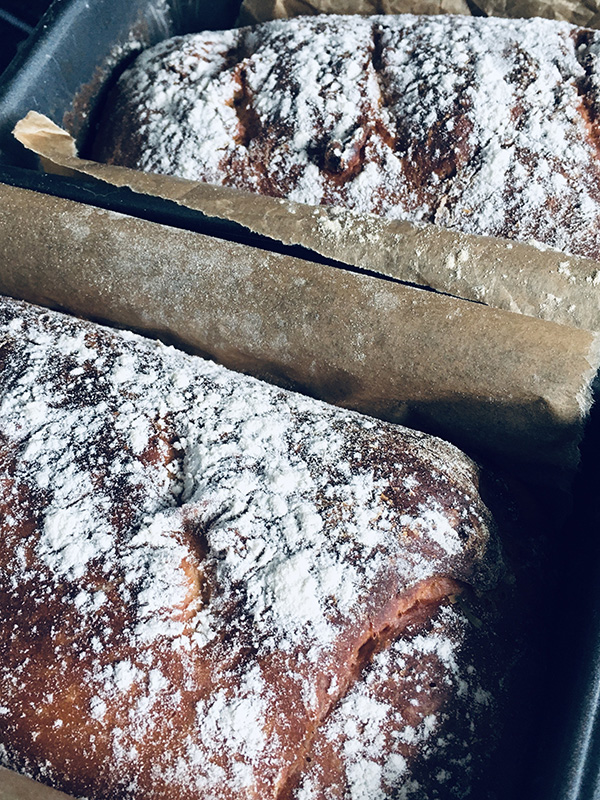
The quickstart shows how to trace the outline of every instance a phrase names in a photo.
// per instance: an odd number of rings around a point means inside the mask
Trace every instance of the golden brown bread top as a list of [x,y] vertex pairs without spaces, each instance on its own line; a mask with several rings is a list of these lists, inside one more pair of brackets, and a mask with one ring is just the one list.
[[[274,388],[158,344],[6,299],[0,303],[0,529],[0,761],[79,796],[121,798],[276,798],[288,787],[325,719],[389,647],[397,647],[409,626],[423,625],[466,584],[480,591],[493,585],[502,569],[488,514],[478,494],[476,466],[452,446],[430,436],[374,420]],[[469,698],[482,689],[475,665],[457,665],[469,622],[457,612],[439,619],[430,647],[440,647],[437,670],[463,682]],[[440,725],[452,713],[434,701]],[[460,738],[455,752],[468,750],[473,742]],[[439,727],[430,720],[431,737]]]
[[[428,608],[427,618],[416,618],[390,646],[377,653],[357,681],[325,720],[314,737],[298,771],[280,800],[346,800],[350,798],[401,797],[407,800],[446,800],[480,795],[473,784],[480,767],[481,747],[492,749],[495,738],[491,728],[499,726],[497,699],[483,686],[493,687],[481,661],[489,650],[485,632],[475,632],[458,607],[445,603],[433,615]],[[468,676],[476,663],[477,681]]]
[[599,33],[550,20],[516,20],[466,17],[370,16],[319,16],[269,22],[250,28],[190,35],[163,42],[140,56],[120,80],[107,105],[95,145],[94,156],[103,161],[252,191],[307,203],[341,205],[359,212],[436,224],[461,231],[535,241],[576,254],[600,259],[600,175],[598,159]]

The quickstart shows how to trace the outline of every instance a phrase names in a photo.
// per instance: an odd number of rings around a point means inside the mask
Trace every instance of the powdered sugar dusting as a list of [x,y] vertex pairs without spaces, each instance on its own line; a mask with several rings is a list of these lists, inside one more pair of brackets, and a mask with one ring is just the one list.
[[[477,494],[475,466],[451,446],[430,437],[293,395],[152,342],[5,300],[0,305],[1,358],[4,364],[0,412],[4,549],[0,582],[4,656],[0,663],[0,706],[10,709],[2,736],[11,754],[4,759],[76,794],[92,796],[86,775],[98,774],[99,796],[115,795],[128,774],[126,797],[143,797],[147,786],[191,787],[208,798],[271,797],[293,769],[323,717],[357,678],[357,655],[378,629],[397,625],[398,605],[430,583],[441,598],[463,581],[484,589],[494,581],[500,566],[486,511]],[[58,729],[81,753],[82,774],[63,784],[50,747]],[[22,725],[33,726],[45,766],[32,766],[28,750],[17,750]],[[377,724],[372,707],[350,696],[343,701],[365,709],[365,727]],[[400,771],[398,758],[385,765],[385,775]],[[45,679],[34,684],[28,671],[41,668]]]
[[[401,15],[368,17],[331,15],[275,21],[233,31],[192,35],[158,45],[144,54],[122,78],[98,145],[98,158],[141,169],[240,188],[310,204],[341,205],[359,212],[418,222],[431,222],[466,232],[535,241],[576,254],[600,258],[600,199],[597,140],[600,33],[550,20]],[[131,127],[141,117],[141,128]]]
[[[330,716],[315,739],[307,767],[294,796],[295,800],[324,800],[329,797],[368,800],[393,797],[412,798],[464,797],[468,792],[468,777],[475,766],[469,757],[458,764],[449,753],[445,753],[444,768],[440,769],[433,741],[444,742],[446,737],[469,736],[474,706],[490,699],[481,686],[481,675],[474,669],[465,665],[461,651],[464,635],[460,610],[446,605],[425,632],[400,638],[373,659],[362,681],[354,686]],[[460,714],[464,716],[460,724],[448,714],[441,697],[447,692],[455,692],[459,698]],[[416,749],[424,754],[422,775],[409,767]],[[433,775],[436,779],[430,782],[422,777]],[[410,699],[407,704],[402,703],[401,697]]]

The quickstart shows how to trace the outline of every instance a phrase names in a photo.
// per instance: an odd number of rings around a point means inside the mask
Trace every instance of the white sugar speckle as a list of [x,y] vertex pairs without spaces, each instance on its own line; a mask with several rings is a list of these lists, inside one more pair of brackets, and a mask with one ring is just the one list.
[[[325,204],[417,223],[430,222],[469,233],[500,236],[598,258],[600,251],[600,199],[596,148],[588,108],[596,106],[598,93],[598,31],[587,31],[579,48],[578,28],[551,20],[483,18],[442,15],[418,17],[409,14],[366,17],[330,15],[273,21],[251,28],[182,37],[162,43],[144,53],[122,77],[116,117],[106,126],[116,136],[117,150],[112,151],[109,132],[100,156],[143,170],[231,186],[312,205]],[[132,118],[145,120],[131,140],[139,141],[139,152],[119,152],[121,126],[130,131]],[[335,220],[319,220],[324,233],[336,235]]]
[[[1,521],[5,546],[7,609],[34,608],[33,619],[52,619],[51,626],[9,624],[2,652],[19,645],[18,662],[0,662],[0,707],[46,714],[55,736],[73,725],[62,708],[76,709],[89,773],[98,768],[95,753],[111,754],[103,769],[117,781],[150,770],[154,787],[191,787],[206,798],[223,786],[230,795],[265,796],[265,785],[281,780],[323,721],[346,737],[340,752],[356,798],[375,797],[400,776],[407,754],[393,749],[382,761],[391,705],[379,686],[390,669],[401,671],[416,650],[454,675],[456,661],[452,636],[397,638],[368,665],[356,661],[398,624],[398,615],[423,592],[439,591],[440,600],[464,582],[483,590],[494,583],[502,567],[476,485],[477,467],[454,447],[421,433],[374,420],[278,389],[132,334],[124,334],[10,300],[0,300],[0,332],[11,350],[10,377],[0,392],[0,439],[11,477],[0,484],[7,513]],[[421,717],[413,726],[398,722],[398,742],[423,741],[435,735],[435,715]],[[22,676],[34,668],[49,676],[50,685],[33,709]],[[487,689],[482,687],[474,705],[487,709]],[[86,362],[84,374],[73,374],[73,359]],[[455,682],[466,697],[474,681]],[[144,765],[144,748],[150,743],[152,765]]]

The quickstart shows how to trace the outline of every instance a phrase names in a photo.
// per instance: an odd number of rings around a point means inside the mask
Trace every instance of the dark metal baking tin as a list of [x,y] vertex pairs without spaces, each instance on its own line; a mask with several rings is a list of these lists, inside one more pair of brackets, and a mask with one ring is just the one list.
[[237,14],[240,0],[205,1],[199,0],[94,0],[55,0],[25,45],[2,76],[0,83],[0,160],[6,164],[35,167],[35,163],[12,138],[11,131],[15,123],[31,109],[39,111],[70,131],[81,148],[94,119],[94,111],[115,74],[136,48],[149,46],[166,37],[195,30],[231,27]]
[[[71,132],[83,154],[98,109],[107,90],[138,47],[151,45],[166,37],[195,30],[227,28],[233,26],[241,0],[60,0],[56,0],[0,78],[0,182],[78,201],[226,239],[231,239],[318,260],[302,248],[279,247],[270,240],[250,234],[241,226],[207,217],[158,198],[139,196],[129,190],[39,173],[37,159],[12,138],[14,124],[34,108]],[[597,445],[600,440],[600,413],[593,412],[584,452],[584,464],[576,498],[579,510],[558,549],[564,549],[564,576],[549,584],[548,610],[553,633],[543,670],[533,678],[532,693],[538,695],[538,713],[522,773],[516,785],[504,793],[507,800],[600,800],[600,568],[600,505],[597,501],[600,473]]]

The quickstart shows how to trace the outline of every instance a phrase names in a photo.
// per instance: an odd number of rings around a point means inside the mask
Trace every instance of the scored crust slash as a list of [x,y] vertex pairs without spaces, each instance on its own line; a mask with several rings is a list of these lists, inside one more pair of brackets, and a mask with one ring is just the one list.
[[176,37],[144,52],[121,78],[109,98],[91,151],[95,160],[283,198],[315,206],[330,205],[417,223],[432,223],[461,232],[535,242],[576,255],[600,259],[600,171],[594,110],[599,104],[596,57],[600,33],[548,20],[513,20],[450,16],[342,17],[328,15],[275,21],[254,27]]

